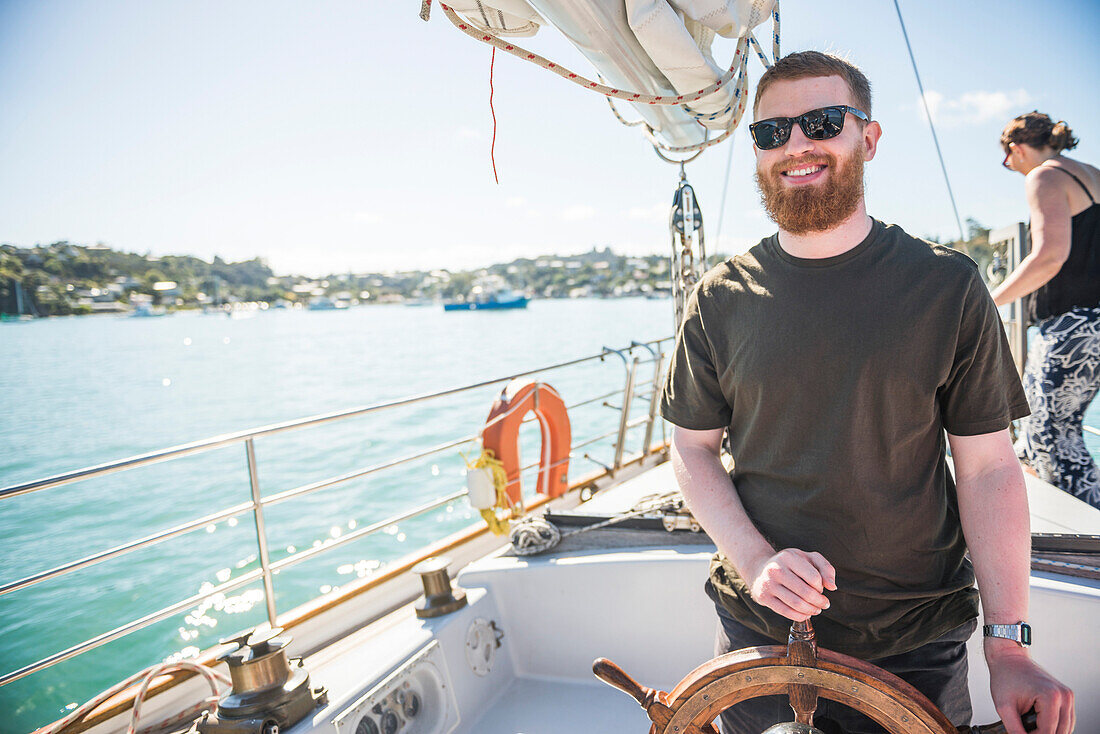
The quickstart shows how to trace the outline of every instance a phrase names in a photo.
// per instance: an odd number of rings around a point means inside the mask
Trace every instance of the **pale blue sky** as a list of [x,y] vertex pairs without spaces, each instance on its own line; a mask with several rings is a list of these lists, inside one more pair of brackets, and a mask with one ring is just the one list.
[[[25,0],[0,0],[0,243],[30,245],[63,239],[141,252],[266,259],[277,272],[323,273],[437,267],[462,268],[544,253],[573,253],[604,245],[629,253],[666,253],[667,213],[678,171],[658,160],[636,129],[623,128],[612,118],[603,99],[509,56],[498,55],[495,67],[498,187],[489,166],[488,48],[457,32],[436,8],[430,24],[418,20],[419,0]],[[998,133],[1008,118],[1036,107],[1068,122],[1082,141],[1074,155],[1100,164],[1100,3],[1086,0],[937,2],[902,1],[902,8],[926,88],[939,103],[935,117],[961,215],[995,226],[1027,218],[1021,177],[1001,170]],[[869,211],[916,234],[952,236],[957,232],[891,0],[781,1],[784,51],[812,48],[845,53],[869,75],[885,136],[867,174]],[[737,135],[721,243],[715,242],[728,143],[711,150],[687,169],[702,204],[711,250],[739,251],[775,230],[758,205],[750,146],[743,127]],[[588,63],[549,26],[524,44],[587,75]],[[733,43],[719,40],[714,51],[720,63],[729,62]],[[761,65],[750,61],[754,83]]]

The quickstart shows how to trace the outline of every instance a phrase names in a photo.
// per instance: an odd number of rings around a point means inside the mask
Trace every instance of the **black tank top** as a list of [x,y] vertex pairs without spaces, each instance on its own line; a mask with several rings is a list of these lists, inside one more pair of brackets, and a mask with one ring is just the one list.
[[1093,198],[1087,187],[1073,174],[1064,168],[1050,167],[1070,175],[1086,193],[1092,203],[1088,208],[1073,216],[1071,220],[1071,247],[1069,256],[1057,274],[1049,281],[1032,294],[1030,308],[1032,322],[1063,314],[1077,307],[1100,307],[1100,205]]

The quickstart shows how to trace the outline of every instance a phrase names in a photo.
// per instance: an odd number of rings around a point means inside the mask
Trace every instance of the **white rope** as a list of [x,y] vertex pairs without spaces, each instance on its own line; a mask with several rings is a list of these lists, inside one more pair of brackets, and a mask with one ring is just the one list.
[[212,695],[198,703],[143,730],[150,731],[164,728],[170,725],[191,719],[206,710],[212,710],[219,700],[217,682],[232,683],[226,676],[208,667],[191,661],[182,660],[174,663],[163,663],[153,666],[135,674],[99,694],[73,711],[64,718],[47,727],[38,730],[35,734],[58,734],[77,720],[81,719],[105,701],[116,695],[137,682],[142,681],[134,699],[130,722],[127,729],[127,734],[135,734],[137,722],[140,717],[140,709],[152,681],[159,676],[178,670],[188,670],[202,675],[210,686]]
[[626,120],[620,113],[616,107],[611,97],[607,96],[605,98],[613,114],[620,123],[628,127],[632,127],[642,125],[647,125],[644,119],[641,119],[633,121]]
[[700,151],[718,144],[726,140],[732,135],[742,119],[745,109],[748,92],[747,57],[745,53],[748,46],[748,36],[739,39],[735,58],[741,58],[741,63],[737,71],[737,80],[734,87],[734,106],[733,115],[727,128],[718,137],[696,144],[681,146],[671,146],[657,139],[651,127],[646,125],[643,133],[654,147],[668,152],[683,153]]
[[760,44],[753,34],[749,33],[749,44],[755,49],[757,56],[765,68],[770,68],[774,65],[773,61],[768,59],[763,50]]
[[778,61],[781,57],[780,48],[780,23],[779,0],[776,0],[773,11],[773,57],[774,61]]

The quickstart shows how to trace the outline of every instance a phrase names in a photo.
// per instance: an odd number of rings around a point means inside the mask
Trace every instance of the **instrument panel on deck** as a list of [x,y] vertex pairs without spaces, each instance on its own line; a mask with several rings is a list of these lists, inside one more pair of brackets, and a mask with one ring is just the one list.
[[332,722],[338,734],[447,734],[455,729],[459,721],[457,705],[438,642],[433,641],[411,657],[392,673],[346,708]]

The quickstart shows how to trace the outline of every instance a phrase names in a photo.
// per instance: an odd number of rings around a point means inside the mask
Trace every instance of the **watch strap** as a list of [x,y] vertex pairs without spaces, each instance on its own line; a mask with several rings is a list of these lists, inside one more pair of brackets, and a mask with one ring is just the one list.
[[986,637],[994,637],[1012,640],[1024,647],[1030,646],[1032,642],[1032,631],[1029,624],[1022,622],[1014,624],[996,624],[983,626],[983,635]]

